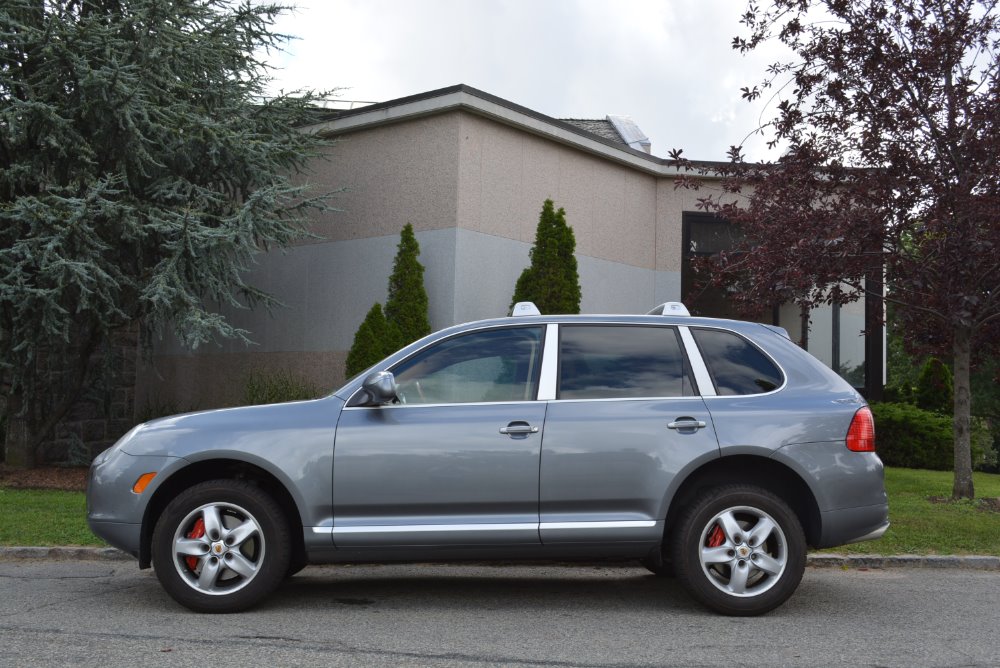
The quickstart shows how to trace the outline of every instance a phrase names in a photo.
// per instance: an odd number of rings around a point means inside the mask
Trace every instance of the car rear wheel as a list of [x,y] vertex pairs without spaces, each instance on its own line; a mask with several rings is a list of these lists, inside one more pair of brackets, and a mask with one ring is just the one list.
[[182,605],[199,612],[227,613],[246,609],[274,590],[288,572],[291,553],[287,523],[279,506],[267,493],[249,482],[233,480],[215,480],[193,485],[171,501],[158,520],[152,538],[153,565],[158,578],[169,595]]
[[695,598],[710,608],[727,615],[748,616],[765,613],[784,603],[798,586],[804,571],[806,552],[804,532],[796,515],[783,500],[766,490],[753,486],[733,485],[713,489],[697,498],[681,516],[673,540],[673,563],[684,585]]

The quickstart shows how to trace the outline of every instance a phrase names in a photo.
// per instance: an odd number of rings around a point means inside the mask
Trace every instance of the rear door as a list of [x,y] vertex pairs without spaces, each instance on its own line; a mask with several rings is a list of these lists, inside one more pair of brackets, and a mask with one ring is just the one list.
[[540,472],[540,533],[543,544],[631,541],[653,542],[663,538],[664,497],[677,473],[718,456],[718,445],[710,414],[699,397],[677,328],[669,326],[611,324],[560,324],[557,392],[547,411]]

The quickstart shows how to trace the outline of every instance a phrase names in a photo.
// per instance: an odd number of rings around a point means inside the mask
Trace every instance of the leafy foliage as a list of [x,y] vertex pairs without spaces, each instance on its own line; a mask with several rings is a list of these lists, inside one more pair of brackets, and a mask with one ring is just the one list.
[[510,306],[522,301],[532,301],[542,314],[575,314],[580,312],[581,291],[575,255],[575,238],[572,228],[566,222],[564,208],[555,209],[553,201],[549,198],[544,202],[537,227],[535,243],[530,252],[530,264],[518,278]]
[[[886,465],[933,470],[951,470],[954,453],[952,433],[952,417],[922,409],[910,404],[885,402],[871,404],[876,426],[876,441],[879,456]],[[987,428],[978,421],[975,425],[976,436],[973,449],[973,461],[978,464],[984,462],[985,452],[984,447],[990,440]]]
[[353,342],[346,359],[346,373],[348,377],[354,376],[398,349],[396,343],[399,339],[398,331],[387,321],[383,313],[381,304],[376,303],[371,308],[356,332]]
[[244,387],[243,405],[257,405],[314,399],[320,396],[320,392],[314,385],[286,370],[268,371],[261,369],[256,369],[247,374]]
[[424,268],[418,260],[420,249],[411,223],[407,223],[402,230],[399,244],[388,286],[388,294],[384,311],[386,320],[394,325],[400,335],[386,355],[429,334],[431,330],[428,313],[428,298],[424,283]]
[[[732,46],[743,53],[776,39],[795,55],[770,67],[765,81],[742,92],[751,101],[773,89],[777,117],[761,131],[770,133],[770,145],[785,151],[776,163],[748,164],[738,146],[730,149],[731,164],[713,172],[728,176],[723,197],[703,197],[700,204],[732,220],[744,237],[739,249],[716,258],[712,274],[748,309],[793,300],[804,306],[856,300],[868,289],[880,299],[883,270],[909,345],[949,360],[954,374],[955,497],[973,497],[970,450],[969,376],[973,353],[984,356],[995,350],[1000,317],[1000,95],[1000,10],[996,3],[973,0],[867,0],[861,3],[832,0],[771,0],[763,6],[751,2],[742,19],[749,35],[735,38]],[[672,157],[679,166],[693,166],[674,150]],[[693,180],[681,178],[680,185],[693,185]]]
[[17,416],[20,447],[34,448],[78,399],[80,389],[104,371],[95,362],[96,353],[117,333],[139,322],[147,335],[169,326],[183,343],[192,348],[216,336],[248,338],[219,313],[216,305],[249,306],[274,304],[272,298],[245,281],[256,252],[288,244],[302,234],[301,218],[310,209],[325,208],[325,197],[314,198],[290,180],[316,153],[321,140],[296,128],[312,119],[312,94],[264,99],[269,74],[261,56],[285,40],[271,30],[281,6],[212,0],[45,0],[7,0],[0,8],[0,240],[0,376],[8,417]]
[[915,395],[915,402],[918,407],[924,410],[946,415],[951,413],[953,409],[953,393],[952,376],[949,368],[936,358],[930,358],[925,362],[918,379]]

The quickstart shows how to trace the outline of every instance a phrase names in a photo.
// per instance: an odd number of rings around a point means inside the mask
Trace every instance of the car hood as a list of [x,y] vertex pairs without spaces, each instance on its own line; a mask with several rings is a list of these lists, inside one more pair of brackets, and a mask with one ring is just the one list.
[[193,453],[224,450],[262,453],[274,447],[304,440],[307,433],[313,441],[317,434],[328,431],[331,445],[335,427],[345,401],[333,395],[319,399],[306,401],[222,409],[190,413],[156,419],[140,425],[127,434],[117,445],[125,453],[136,456],[153,455],[179,457],[187,457]]

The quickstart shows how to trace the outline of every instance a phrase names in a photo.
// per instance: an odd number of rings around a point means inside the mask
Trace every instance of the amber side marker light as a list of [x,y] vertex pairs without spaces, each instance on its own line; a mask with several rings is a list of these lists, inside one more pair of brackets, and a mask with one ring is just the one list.
[[157,474],[154,472],[150,472],[144,474],[138,478],[132,488],[132,492],[136,494],[141,494]]
[[875,432],[873,416],[869,408],[866,406],[859,409],[854,416],[847,435],[846,440],[847,448],[852,451],[859,452],[874,452],[876,448],[875,445]]

